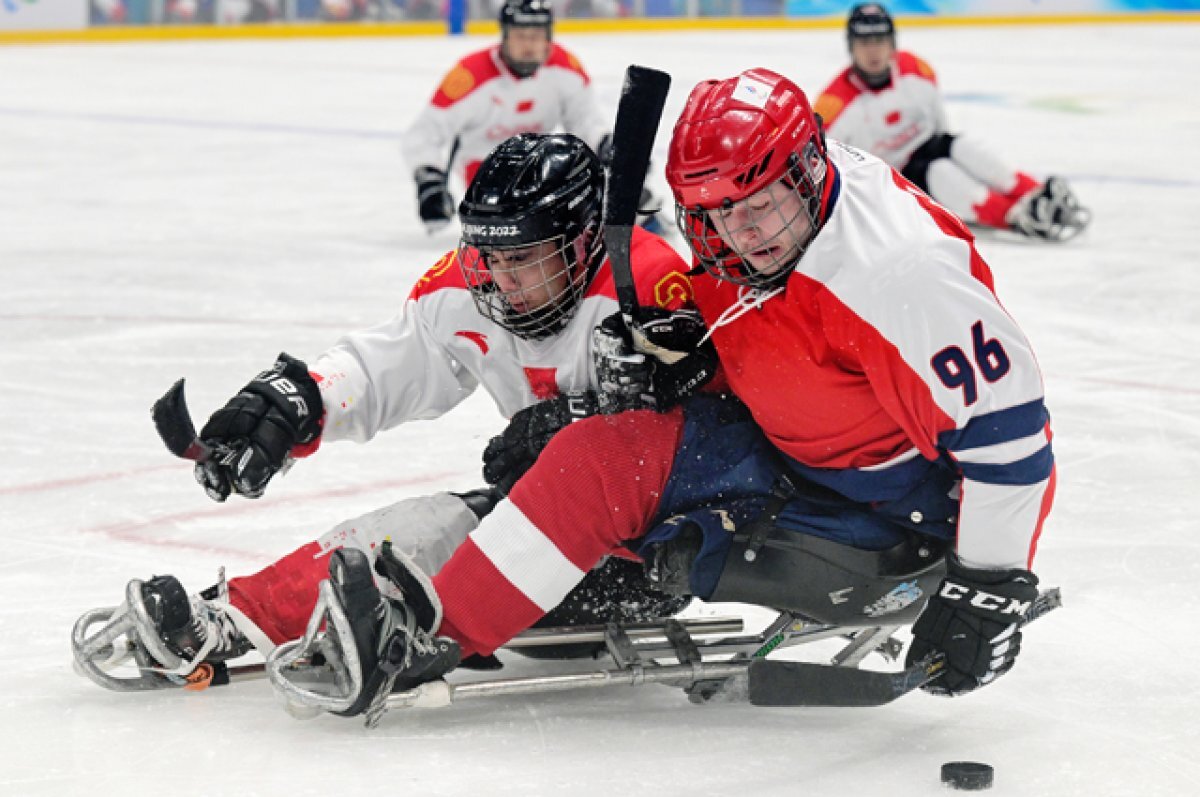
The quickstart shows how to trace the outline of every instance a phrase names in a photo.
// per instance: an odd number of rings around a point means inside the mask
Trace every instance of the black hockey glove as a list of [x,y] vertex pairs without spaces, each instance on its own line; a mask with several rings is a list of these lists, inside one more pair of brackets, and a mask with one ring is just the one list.
[[1011,669],[1019,652],[1022,635],[1018,626],[1038,595],[1038,578],[1027,570],[987,570],[970,568],[962,564],[954,553],[947,556],[948,574],[913,626],[913,639],[905,664],[911,665],[932,653],[941,652],[946,655],[943,673],[922,687],[925,691],[942,696],[959,696],[991,682]]
[[200,432],[200,439],[226,453],[195,466],[195,477],[212,500],[224,501],[232,491],[253,499],[261,496],[271,478],[282,468],[289,453],[296,445],[312,443],[320,434],[323,409],[319,388],[302,361],[282,352],[271,369],[258,375],[221,409],[213,414]]
[[447,187],[447,177],[444,171],[430,166],[423,166],[416,169],[414,176],[417,186],[417,197],[419,213],[428,233],[432,234],[448,225],[454,213],[453,201]]
[[593,358],[600,386],[599,399],[601,412],[608,414],[635,409],[666,410],[707,383],[717,372],[718,358],[711,342],[703,341],[706,330],[699,313],[693,310],[670,311],[654,307],[639,309],[639,319],[630,331],[620,314],[612,314],[593,330]]
[[485,480],[506,495],[512,487],[534,463],[541,452],[555,434],[573,421],[596,414],[598,407],[595,394],[589,392],[561,396],[540,402],[515,413],[503,433],[492,438],[483,454],[483,475]]

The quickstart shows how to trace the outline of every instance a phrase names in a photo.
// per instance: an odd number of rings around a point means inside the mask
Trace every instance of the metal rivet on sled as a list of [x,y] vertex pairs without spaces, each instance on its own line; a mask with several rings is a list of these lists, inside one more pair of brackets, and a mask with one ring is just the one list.
[[923,515],[919,510],[914,510],[910,515],[910,520],[914,523],[921,523],[923,520]]

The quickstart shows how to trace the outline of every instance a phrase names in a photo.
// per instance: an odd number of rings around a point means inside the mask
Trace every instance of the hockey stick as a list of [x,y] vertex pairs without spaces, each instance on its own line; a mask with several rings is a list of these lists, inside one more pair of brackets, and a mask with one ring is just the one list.
[[630,248],[632,232],[656,134],[672,79],[667,73],[646,67],[632,65],[627,68],[612,136],[612,152],[604,211],[604,239],[612,271],[619,307],[628,327],[636,317],[638,302],[630,260]]
[[[880,672],[806,662],[755,659],[750,665],[748,675],[748,696],[751,704],[759,706],[847,707],[865,707],[885,705],[940,676],[944,667],[944,658],[939,654],[930,656],[896,673]],[[1062,605],[1060,589],[1052,588],[1040,594],[1021,621],[1023,627]]]
[[222,452],[203,442],[197,435],[186,402],[184,391],[185,378],[180,378],[154,404],[152,410],[152,418],[159,436],[171,452],[178,457],[202,463],[213,458]]

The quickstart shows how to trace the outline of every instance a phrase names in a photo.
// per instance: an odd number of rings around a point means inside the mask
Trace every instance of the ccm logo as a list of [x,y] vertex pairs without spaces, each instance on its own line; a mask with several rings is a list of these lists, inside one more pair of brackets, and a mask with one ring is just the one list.
[[980,609],[1001,614],[1024,615],[1031,608],[1031,601],[1022,601],[971,589],[955,583],[947,582],[942,585],[939,593],[941,597],[956,601],[961,601],[969,597],[968,603],[972,606]]
[[289,379],[285,377],[278,377],[266,380],[270,386],[280,393],[295,407],[298,417],[303,418],[309,416],[309,409],[307,403],[303,397],[299,395],[299,391],[295,384]]

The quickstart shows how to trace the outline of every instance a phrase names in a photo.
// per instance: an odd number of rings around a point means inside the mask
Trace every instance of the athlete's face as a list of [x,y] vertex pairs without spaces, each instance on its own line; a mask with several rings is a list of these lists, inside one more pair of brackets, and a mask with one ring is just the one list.
[[550,49],[550,38],[547,30],[542,27],[510,27],[506,33],[501,46],[508,61],[523,64],[535,64],[539,66],[545,62],[549,55]]
[[813,228],[806,203],[797,190],[781,180],[731,206],[707,211],[709,220],[725,241],[749,268],[764,276],[770,276],[791,265],[797,258],[812,235]]
[[851,40],[850,52],[853,63],[862,72],[870,76],[881,75],[885,73],[895,52],[895,48],[891,38],[885,34],[876,36],[858,37]]
[[566,263],[558,244],[552,240],[527,247],[489,250],[485,254],[487,267],[497,288],[503,295],[514,312],[522,314],[539,310],[549,305],[564,294],[569,282]]

